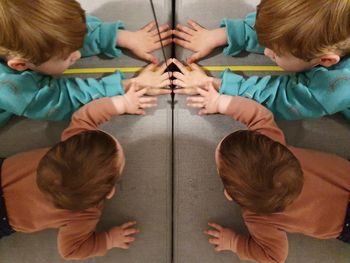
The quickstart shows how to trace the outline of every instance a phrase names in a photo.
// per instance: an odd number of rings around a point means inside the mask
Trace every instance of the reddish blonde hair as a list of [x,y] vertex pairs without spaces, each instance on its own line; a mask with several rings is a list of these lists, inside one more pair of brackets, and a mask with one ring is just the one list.
[[276,0],[262,0],[257,9],[257,15],[255,27],[260,44],[269,48],[278,54],[289,53],[296,57],[306,61],[309,61],[325,54],[331,52],[344,56],[350,53],[350,1],[346,0],[290,0],[286,1]]
[[303,173],[299,162],[293,154],[283,145],[265,136],[255,132],[245,130],[233,133],[224,138],[219,148],[219,158],[218,171],[227,192],[238,204],[252,212],[263,214],[268,214],[282,211],[298,197],[303,187]]
[[36,65],[40,65],[55,56],[65,58],[71,53],[79,49],[83,46],[84,38],[87,31],[85,20],[85,13],[78,2],[73,0],[0,0],[0,56],[5,59],[10,56],[18,56]]
[[96,206],[107,197],[115,185],[116,181],[120,177],[118,163],[119,150],[114,139],[102,131],[89,131],[75,135],[51,148],[41,160],[37,170],[37,184],[39,188],[53,203],[58,208],[76,211],[81,211]]

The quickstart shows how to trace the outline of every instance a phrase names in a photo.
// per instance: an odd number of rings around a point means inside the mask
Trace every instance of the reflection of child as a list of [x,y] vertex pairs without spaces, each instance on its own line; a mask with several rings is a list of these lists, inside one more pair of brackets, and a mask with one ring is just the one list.
[[[123,80],[119,72],[98,80],[90,78],[86,79],[74,78],[53,78],[52,75],[60,74],[82,56],[90,56],[100,54],[104,54],[110,57],[119,57],[122,53],[119,47],[128,49],[141,58],[157,64],[157,59],[150,53],[160,47],[160,43],[154,22],[149,24],[139,31],[133,32],[124,30],[124,26],[121,22],[111,23],[104,23],[95,17],[85,15],[84,11],[77,1],[45,0],[36,0],[30,1],[21,0],[17,1],[0,1],[0,25],[1,29],[0,46],[0,56],[2,60],[0,64],[0,83],[1,87],[0,106],[0,125],[6,123],[14,114],[36,119],[58,120],[69,119],[72,113],[84,104],[94,99],[103,97],[123,94],[128,88],[129,81]],[[168,84],[161,79],[155,79],[154,82],[148,83],[141,79],[136,80],[149,88],[153,88],[152,93],[170,93],[160,89]],[[160,29],[162,38],[166,38],[172,34],[167,25],[162,25]],[[164,46],[171,43],[171,38],[163,41]]]
[[209,242],[215,245],[217,251],[230,250],[234,252],[243,260],[254,260],[258,262],[284,262],[288,254],[288,244],[287,233],[299,233],[321,239],[328,239],[337,238],[350,243],[350,178],[350,162],[335,155],[291,146],[287,145],[283,134],[274,121],[272,113],[258,103],[248,99],[234,96],[220,95],[213,86],[209,86],[198,90],[200,96],[188,97],[188,105],[192,107],[201,108],[200,114],[220,113],[230,116],[246,125],[248,129],[235,132],[225,137],[218,145],[215,156],[219,175],[224,185],[226,196],[240,205],[245,223],[250,233],[249,237],[238,234],[215,223],[208,223],[213,229],[205,231],[210,237]]
[[[176,37],[174,43],[196,52],[187,60],[189,64],[209,54],[215,47],[228,45],[224,51],[224,55],[236,55],[243,51],[263,53],[278,65],[287,71],[300,73],[287,75],[244,78],[229,71],[224,72],[221,79],[216,87],[221,93],[236,96],[241,96],[253,99],[267,107],[274,113],[277,118],[288,119],[299,119],[311,117],[318,117],[338,112],[342,112],[350,120],[350,95],[349,82],[350,78],[349,63],[347,56],[350,52],[350,29],[349,24],[350,2],[341,0],[294,0],[288,1],[262,0],[258,7],[258,12],[247,16],[246,20],[230,20],[226,19],[221,23],[222,28],[207,30],[190,19],[188,27],[179,24],[174,32]],[[182,92],[188,92],[182,82],[173,82],[183,88]]]
[[0,197],[0,213],[2,220],[0,220],[0,238],[15,231],[29,233],[51,228],[58,228],[58,246],[60,254],[67,259],[81,259],[94,256],[104,255],[108,249],[116,247],[127,249],[134,240],[133,234],[138,233],[134,221],[128,222],[118,227],[114,227],[105,232],[97,233],[95,229],[101,215],[104,200],[112,198],[115,192],[115,183],[120,177],[124,166],[125,160],[122,147],[114,137],[98,129],[99,125],[109,120],[114,116],[126,113],[133,114],[144,114],[144,109],[156,106],[154,97],[141,97],[146,93],[146,89],[136,91],[133,84],[124,96],[118,96],[96,100],[86,105],[74,113],[70,125],[62,134],[62,141],[50,149],[38,149],[30,152],[18,154],[3,160],[0,179],[3,193]]

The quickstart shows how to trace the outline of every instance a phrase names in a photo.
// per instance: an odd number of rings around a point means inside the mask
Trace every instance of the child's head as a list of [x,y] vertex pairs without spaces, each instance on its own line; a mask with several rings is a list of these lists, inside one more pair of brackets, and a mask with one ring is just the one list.
[[66,140],[59,143],[48,151],[44,157],[40,161],[37,172],[37,183],[39,188],[53,203],[58,208],[76,211],[82,211],[100,204],[104,199],[109,198],[114,194],[115,184],[123,169],[125,161],[122,148],[119,143],[107,134],[101,131],[88,131],[76,135]]
[[252,131],[242,130],[233,133],[224,138],[217,148],[216,153],[216,160],[218,171],[228,195],[241,206],[249,211],[261,214],[268,214],[277,212],[281,212],[297,198],[301,191],[303,186],[303,174],[299,162],[293,154],[283,145],[261,134]]
[[344,0],[290,0],[286,1],[274,0],[262,0],[258,7],[256,22],[255,27],[258,37],[259,43],[267,48],[265,54],[283,68],[289,71],[302,71],[310,69],[317,65],[322,65],[328,67],[338,63],[340,58],[350,53],[350,1]]
[[7,62],[10,67],[18,71],[29,69],[52,75],[61,73],[81,57],[79,50],[83,45],[85,35],[87,31],[85,20],[85,13],[78,2],[74,0],[0,0],[0,57]]

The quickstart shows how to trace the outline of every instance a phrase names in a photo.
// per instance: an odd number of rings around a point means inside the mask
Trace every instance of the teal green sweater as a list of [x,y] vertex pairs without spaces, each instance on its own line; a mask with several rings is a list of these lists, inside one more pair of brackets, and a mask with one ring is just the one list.
[[[69,119],[74,111],[90,101],[98,98],[124,94],[122,83],[122,76],[119,72],[97,80],[92,78],[83,79],[79,78],[56,78],[28,70],[21,72],[10,69],[5,62],[0,62],[0,126],[2,126],[14,115],[23,116],[34,119],[38,119],[53,120],[57,121]],[[82,56],[90,56],[98,54],[104,54],[110,57],[118,57],[122,54],[121,50],[116,47],[117,29],[123,29],[124,25],[120,22],[112,23],[104,23],[95,17],[87,16],[87,22],[88,32],[85,38],[83,47],[81,50]]]
[[[222,84],[220,88],[220,93],[235,96],[241,96],[253,99],[271,110],[277,118],[291,120],[307,118],[314,118],[332,114],[339,112],[343,113],[346,118],[350,120],[350,58],[345,57],[335,66],[328,68],[319,66],[312,69],[310,71],[278,76],[253,77],[245,78],[227,70],[222,75]],[[263,53],[264,48],[259,45],[254,27],[256,14],[252,13],[247,16],[245,20],[232,20],[224,19],[221,24],[221,27],[226,27],[228,39],[228,46],[224,50],[224,54],[231,56],[238,54],[243,51]]]

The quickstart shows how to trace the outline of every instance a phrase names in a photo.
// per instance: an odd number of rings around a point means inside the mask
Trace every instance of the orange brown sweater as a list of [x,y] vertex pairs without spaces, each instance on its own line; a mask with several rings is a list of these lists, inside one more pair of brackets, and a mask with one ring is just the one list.
[[300,195],[284,212],[261,216],[243,209],[242,212],[245,223],[250,233],[249,237],[240,235],[230,243],[235,244],[232,248],[241,259],[256,261],[260,263],[285,262],[288,254],[288,244],[287,233],[299,233],[321,239],[330,239],[337,238],[342,231],[347,207],[350,197],[350,162],[335,155],[312,150],[293,147],[287,145],[282,131],[277,127],[271,112],[261,105],[251,100],[241,97],[234,97],[222,95],[219,100],[219,112],[230,116],[246,125],[249,130],[256,131],[287,146],[300,162],[304,175],[304,186]]
[[[54,207],[52,203],[45,198],[38,188],[36,182],[36,170],[41,159],[49,149],[45,148],[15,155],[8,158],[4,161],[1,172],[2,185],[4,194],[4,198],[10,224],[13,229],[18,232],[30,233],[50,228],[58,228],[58,248],[61,256],[67,259],[81,259],[94,256],[104,255],[111,245],[106,232],[96,233],[95,228],[98,222],[102,212],[102,206],[94,207],[82,212],[74,212]],[[114,116],[118,115],[117,110],[113,103],[113,98],[103,98],[92,102],[84,106],[73,115],[72,120],[69,126],[62,134],[61,140],[64,140],[76,134],[89,130],[97,130],[99,125],[109,120]]]

